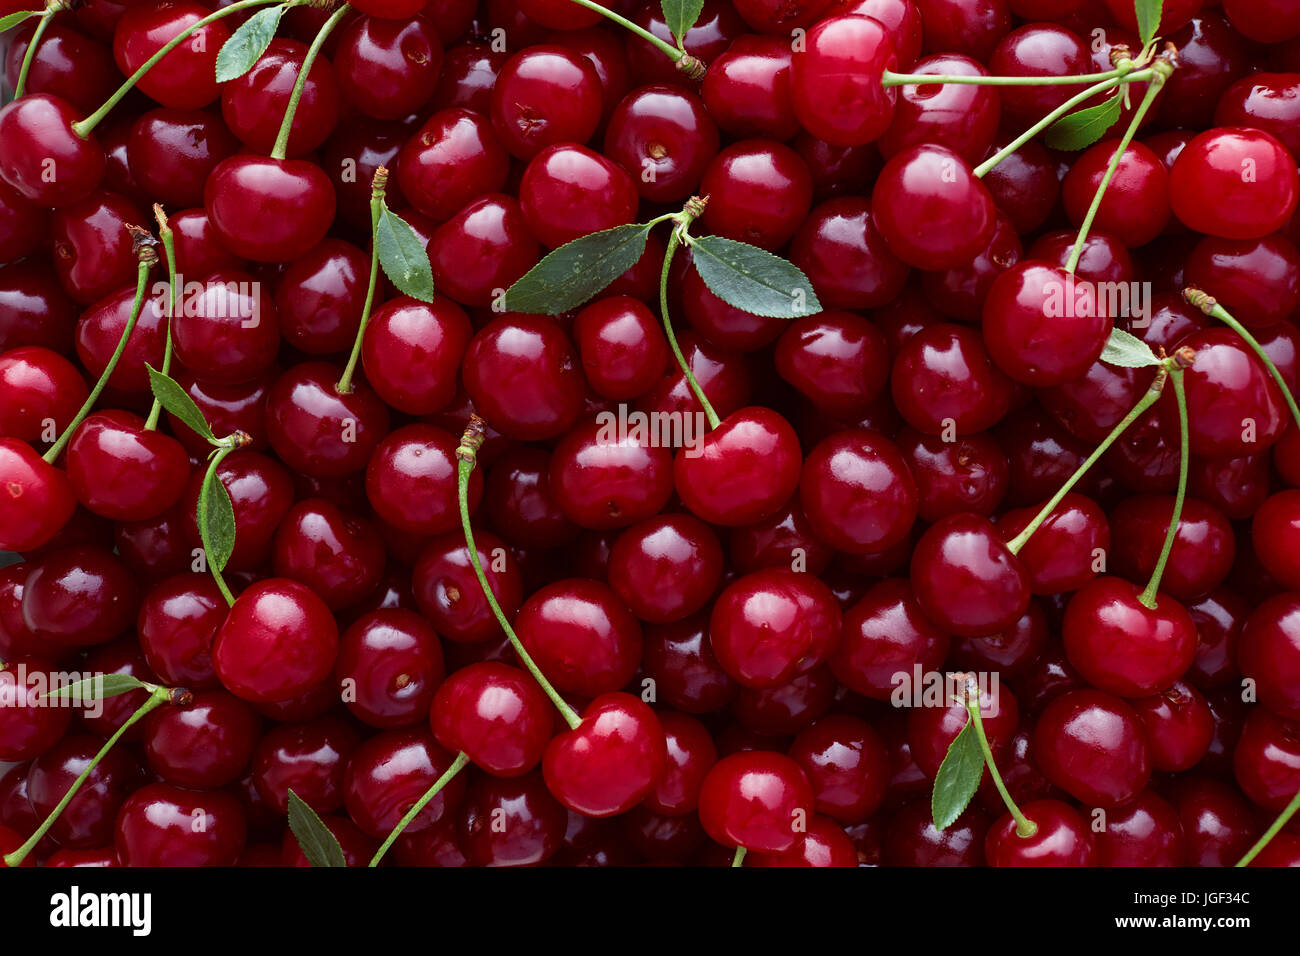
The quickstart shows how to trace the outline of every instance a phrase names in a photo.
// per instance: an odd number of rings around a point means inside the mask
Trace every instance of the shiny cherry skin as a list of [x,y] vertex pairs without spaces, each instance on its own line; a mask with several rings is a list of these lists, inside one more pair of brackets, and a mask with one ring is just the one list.
[[468,316],[460,307],[445,297],[435,296],[432,303],[425,303],[406,297],[391,300],[373,313],[363,341],[362,358],[368,380],[382,399],[393,408],[412,414],[429,414],[448,406],[455,394],[459,367],[473,332]]
[[1067,692],[1052,700],[1039,716],[1033,732],[1032,746],[1035,762],[1049,780],[1088,806],[1111,808],[1127,803],[1146,786],[1151,774],[1150,749],[1141,720],[1130,706],[1118,698],[1099,691],[1088,689]]
[[518,202],[509,196],[493,193],[472,201],[436,230],[428,246],[436,287],[444,294],[463,305],[487,307],[491,305],[501,289],[506,289],[535,265],[540,257],[539,244],[528,228]]
[[127,146],[128,162],[140,186],[152,197],[171,206],[183,208],[202,205],[204,181],[215,167],[238,150],[240,142],[219,119],[203,111],[159,109],[144,114],[134,124]]
[[[486,641],[500,634],[500,628],[486,600],[474,571],[462,531],[455,531],[433,538],[418,558],[411,577],[414,596],[421,612],[434,624],[440,635],[451,641],[471,644]],[[480,563],[496,601],[509,620],[517,610],[522,600],[523,584],[518,564],[504,542],[490,533],[476,530],[474,536]]]
[[192,705],[187,708],[166,707],[155,711],[146,719],[144,736],[145,754],[149,769],[165,782],[193,789],[214,789],[226,786],[240,777],[248,766],[261,733],[262,720],[249,705],[223,690],[210,690],[197,693]]
[[1009,629],[1028,608],[1030,592],[1024,569],[1018,559],[1006,546],[991,523],[978,515],[958,513],[940,520],[931,526],[918,541],[912,555],[910,577],[917,601],[931,619],[951,634],[967,637],[978,637]]
[[963,435],[985,430],[1004,418],[1011,405],[1014,387],[1012,382],[991,360],[979,333],[973,329],[949,323],[939,323],[920,330],[905,342],[894,358],[890,386],[894,402],[904,420],[915,429],[929,435],[943,435],[947,429]]
[[[81,849],[102,846],[112,839],[114,820],[118,810],[131,792],[139,786],[142,775],[139,766],[126,750],[111,750],[91,771],[76,794],[58,816],[49,832],[50,837],[63,847]],[[33,810],[42,821],[49,817],[80,775],[86,771],[102,744],[97,737],[86,735],[72,735],[63,739],[33,761],[27,773],[27,794]]]
[[[1243,127],[1220,127],[1201,133],[1188,143],[1170,172],[1170,196],[1174,214],[1186,225],[1198,232],[1230,239],[1259,238],[1277,230],[1289,220],[1300,197],[1300,182],[1295,161],[1282,144],[1265,131]],[[1254,172],[1250,177],[1242,177],[1243,162]]]
[[[1096,503],[1082,495],[1071,493],[1066,495],[1052,512],[1017,553],[1031,592],[1037,595],[1047,595],[1077,590],[1096,576],[1095,566],[1099,556],[1111,554],[1111,534],[1106,515]],[[1008,542],[1020,534],[1037,515],[1042,505],[1007,511],[998,522],[998,528]],[[1120,527],[1127,527],[1121,522],[1115,522]]]
[[[421,535],[437,535],[451,530],[460,524],[457,496],[457,437],[435,426],[418,424],[406,426],[391,433],[380,442],[367,466],[366,475],[367,496],[373,509],[385,521],[403,530]],[[469,495],[470,508],[475,508],[482,492],[482,474],[475,480],[471,475]]]
[[1194,247],[1185,267],[1185,283],[1210,293],[1225,310],[1248,328],[1259,329],[1275,325],[1293,313],[1300,302],[1300,252],[1292,242],[1280,233],[1258,239],[1240,240],[1205,237]]
[[342,477],[364,469],[378,443],[388,431],[389,412],[366,384],[355,380],[350,393],[340,394],[336,387],[342,373],[338,367],[322,362],[305,362],[287,371],[274,383],[267,395],[267,428],[271,446],[289,469],[318,477]]
[[871,817],[885,799],[890,773],[888,754],[878,734],[867,722],[849,715],[831,715],[821,719],[799,734],[789,751],[789,756],[802,767],[811,784],[816,811],[844,824],[860,823]]
[[259,262],[285,262],[301,257],[324,238],[336,212],[336,198],[329,179],[319,167],[305,160],[280,160],[248,155],[237,155],[221,162],[208,178],[204,191],[204,206],[214,231],[225,246],[240,257]]
[[817,444],[805,460],[800,485],[800,500],[811,527],[817,537],[839,550],[854,554],[866,554],[885,550],[900,542],[912,528],[917,512],[916,486],[898,448],[879,434],[862,428],[837,433]]
[[575,318],[572,333],[587,380],[593,390],[608,398],[626,400],[644,394],[661,378],[668,364],[668,346],[657,317],[642,302],[628,296],[613,296],[600,299],[583,308]]
[[859,865],[859,853],[853,841],[839,825],[826,817],[814,816],[807,822],[807,830],[793,848],[781,854],[774,855],[758,853],[746,858],[747,865],[759,867],[855,867]]
[[911,270],[892,253],[877,227],[871,206],[866,198],[845,196],[831,199],[815,207],[799,227],[790,247],[790,259],[808,276],[821,303],[826,310],[878,308],[895,300],[902,291]]
[[752,407],[742,409],[730,415],[695,448],[685,447],[679,450],[674,461],[674,482],[678,495],[693,514],[710,523],[728,526],[750,524],[772,514],[788,500],[799,483],[800,456],[798,438],[784,418],[767,408]]
[[623,693],[607,693],[596,697],[583,713],[581,725],[553,738],[547,746],[541,766],[547,787],[558,800],[572,811],[591,817],[606,817],[623,813],[642,801],[664,774],[667,763],[667,750],[663,728],[652,710],[639,698]]
[[889,357],[885,337],[874,324],[850,312],[826,311],[817,315],[797,319],[782,335],[775,354],[777,372],[824,412],[841,419],[856,419],[866,413],[888,383]]
[[66,354],[68,347],[73,341],[78,319],[78,306],[62,289],[52,267],[29,259],[0,267],[0,302],[4,305],[3,320],[0,324],[0,343],[6,349],[29,345],[40,345]]
[[[1232,568],[1236,549],[1231,525],[1226,516],[1210,505],[1194,498],[1185,500],[1172,550],[1161,581],[1161,589],[1180,602],[1193,601],[1207,594],[1223,582]],[[1111,524],[1125,531],[1110,554],[1111,571],[1138,584],[1145,584],[1154,570],[1172,517],[1174,500],[1171,496],[1135,495],[1120,503],[1111,513]]]
[[[276,285],[274,302],[281,338],[301,351],[313,355],[330,355],[349,349],[360,325],[369,271],[369,257],[357,247],[341,240],[327,238],[303,257],[290,264]],[[377,318],[381,310],[376,309],[372,318]]]
[[1283,719],[1262,708],[1254,708],[1247,716],[1233,754],[1234,776],[1242,790],[1254,803],[1273,813],[1281,812],[1300,789],[1300,724]]
[[215,669],[223,685],[235,695],[253,703],[274,703],[291,699],[323,681],[333,669],[338,649],[338,629],[324,601],[297,581],[273,578],[256,583],[239,596],[214,640],[212,656]]
[[400,608],[385,608],[362,615],[343,632],[333,675],[340,686],[353,692],[344,695],[344,703],[352,714],[369,726],[387,729],[412,726],[424,719],[445,674],[442,647],[432,626],[416,613]]
[[758,688],[777,687],[812,669],[832,652],[840,636],[841,613],[832,593],[817,577],[784,569],[774,568],[757,571],[736,580],[721,593],[713,607],[709,629],[710,643],[721,667],[744,686]]
[[[891,124],[878,143],[886,159],[909,146],[923,142],[937,143],[952,148],[974,165],[985,158],[996,137],[1001,108],[997,94],[989,87],[960,84],[905,85],[898,92],[898,102]],[[988,76],[988,71],[973,59],[958,54],[927,57],[911,66],[908,73],[972,76]]]
[[[74,131],[73,124],[81,119],[80,111],[66,100],[48,94],[32,93],[0,109],[0,140],[7,145],[0,163],[0,178],[29,201],[44,207],[60,207],[70,205],[87,197],[98,187],[104,176],[107,162],[103,148],[93,133],[83,139]],[[59,174],[52,180],[46,173],[50,161]]]
[[451,108],[434,113],[403,148],[397,166],[397,179],[405,196],[415,208],[437,221],[446,221],[469,202],[487,193],[500,192],[505,185],[509,168],[509,157],[487,118],[469,109]]
[[968,808],[953,824],[941,831],[935,827],[929,801],[925,800],[908,803],[891,815],[884,835],[883,862],[890,866],[980,866],[984,859],[984,839],[991,819],[977,807]]
[[995,228],[996,214],[991,194],[960,155],[943,145],[918,143],[899,152],[887,162],[874,186],[871,204],[876,224],[894,254],[908,265],[928,270],[946,269],[969,262],[988,246]]
[[253,784],[264,801],[279,813],[287,813],[288,792],[292,791],[317,812],[322,813],[342,807],[345,772],[361,738],[352,725],[332,716],[326,716],[303,723],[278,725],[265,734],[258,744],[252,759]]
[[916,667],[928,672],[941,666],[949,651],[949,636],[929,619],[918,604],[909,583],[905,579],[893,578],[877,583],[844,615],[841,640],[828,662],[838,680],[853,691],[875,700],[889,700],[897,687],[899,673],[910,677]]
[[1115,577],[1100,577],[1075,593],[1069,602],[1062,627],[1064,647],[1071,663],[1093,687],[1126,697],[1145,697],[1164,690],[1187,671],[1195,658],[1197,641],[1196,627],[1186,609],[1168,594],[1157,595],[1156,608],[1147,608],[1139,599],[1142,587]]
[[[935,777],[954,740],[970,720],[966,706],[962,675],[948,675],[945,681],[943,699],[941,705],[913,707],[907,711],[907,735],[911,757],[921,770],[930,777]],[[979,688],[979,702],[982,724],[990,747],[996,757],[1008,751],[1020,720],[1019,704],[1007,686],[999,684]]]
[[60,643],[78,646],[101,644],[122,633],[135,618],[140,600],[138,588],[125,565],[112,552],[93,546],[71,546],[51,551],[32,563],[25,582],[22,601],[23,622],[37,637]]
[[[251,151],[269,155],[274,145],[294,86],[308,50],[307,44],[277,36],[248,72],[236,79],[222,84],[221,113],[227,127]],[[338,85],[329,63],[319,58],[309,72],[293,118],[287,144],[287,156],[296,158],[307,154],[323,145],[339,122],[340,102]]]
[[511,778],[499,778],[479,773],[470,778],[458,816],[457,844],[471,866],[527,866],[542,863],[557,852],[563,844],[567,820],[566,810],[549,791],[539,769],[522,776]]
[[92,304],[131,281],[138,271],[138,264],[132,249],[132,238],[125,226],[146,220],[143,211],[127,198],[105,191],[97,191],[78,202],[55,211],[50,222],[50,231],[54,246],[54,266],[61,283],[71,298],[84,305]]
[[0,354],[0,435],[32,443],[41,440],[51,421],[56,432],[62,434],[88,396],[87,386],[79,371],[68,359],[53,350],[40,346],[23,346]]
[[651,438],[634,434],[618,435],[615,426],[598,416],[571,429],[560,439],[550,460],[549,487],[557,506],[568,519],[581,527],[597,530],[621,528],[652,517],[661,511],[673,494],[672,451]]
[[623,168],[586,147],[570,144],[554,144],[541,150],[529,161],[519,185],[520,206],[530,232],[546,246],[553,249],[583,236],[630,223],[635,217],[638,201],[633,179]]
[[680,278],[679,290],[683,312],[693,330],[706,341],[721,348],[744,352],[751,352],[761,348],[777,338],[786,325],[786,320],[764,316],[756,316],[728,304],[711,291],[695,266],[695,253],[690,251],[676,271]]
[[630,175],[641,198],[652,202],[680,203],[696,192],[709,162],[719,150],[719,136],[716,124],[697,95],[674,86],[654,84],[638,88],[622,99],[612,113],[604,135],[604,154]]
[[211,576],[206,573],[184,573],[168,579],[152,588],[144,595],[137,619],[137,630],[140,646],[151,669],[165,684],[199,690],[215,687],[217,682],[211,659],[212,642],[225,619],[227,606]]
[[143,420],[127,411],[106,411],[92,414],[79,426],[67,448],[65,465],[71,486],[79,501],[91,511],[117,521],[138,521],[157,516],[172,506],[180,497],[190,470],[188,457],[181,443],[167,435],[145,430]]
[[709,197],[701,223],[717,235],[772,250],[781,247],[793,236],[807,215],[812,203],[812,178],[802,158],[788,146],[768,140],[752,139],[734,143],[717,154],[705,169],[700,186],[701,193]]
[[7,262],[14,262],[27,256],[48,238],[48,220],[42,209],[0,178],[0,259]]
[[342,29],[332,63],[343,102],[368,116],[397,121],[417,112],[431,99],[436,89],[442,60],[442,44],[431,19],[422,13],[406,19],[358,18]]
[[1269,574],[1291,591],[1300,590],[1300,565],[1297,561],[1293,545],[1300,534],[1300,491],[1289,489],[1276,493],[1267,499],[1253,517],[1251,528],[1251,539],[1257,558]]
[[[179,109],[199,109],[215,101],[220,93],[215,70],[217,55],[231,35],[226,22],[219,20],[198,28],[185,43],[171,51],[152,67],[138,83],[138,88],[149,97],[168,107]],[[113,55],[119,69],[124,76],[131,76],[175,37],[187,30],[209,15],[209,11],[193,0],[184,0],[161,8],[138,5],[131,5],[118,21],[113,38]]]
[[[75,105],[83,116],[100,107],[103,92],[114,88],[120,81],[109,47],[57,21],[49,24],[32,59],[25,87],[26,93],[46,93],[62,97]],[[5,62],[5,78],[10,89],[16,89],[19,74],[35,29],[36,20],[24,24],[14,35]],[[36,3],[3,4],[6,16],[14,6],[39,9]]]
[[[677,338],[687,365],[719,416],[725,418],[738,411],[748,404],[754,388],[752,367],[745,357],[713,346],[690,331],[678,332]],[[677,363],[669,363],[669,370],[652,389],[639,399],[638,410],[649,412],[672,412],[700,415],[703,411]]]
[[[377,850],[380,841],[368,836],[347,817],[334,815],[322,816],[322,822],[339,844],[347,867],[359,868],[367,866]],[[285,830],[280,849],[281,854],[277,865],[287,867],[308,867],[312,865],[307,859],[291,830]]]
[[710,124],[735,137],[766,137],[782,141],[788,140],[801,130],[793,108],[790,79],[792,58],[791,43],[777,36],[744,35],[737,38],[721,56],[709,63],[700,91]]
[[[117,816],[114,841],[121,864],[127,866],[233,866],[244,848],[246,833],[246,813],[237,798],[221,791],[196,792],[165,783],[150,783],[127,798]],[[205,822],[204,828],[196,828],[193,822],[201,816]]]
[[1271,597],[1250,612],[1237,644],[1237,659],[1243,676],[1254,680],[1259,701],[1274,713],[1289,720],[1300,720],[1300,693],[1295,680],[1300,673],[1300,601],[1295,594],[1285,593]]
[[[135,287],[126,287],[94,304],[81,315],[76,328],[76,351],[83,365],[92,376],[98,377],[103,374],[121,339],[132,310],[135,296]],[[136,393],[148,393],[150,389],[146,363],[160,368],[166,338],[162,320],[166,313],[160,297],[146,302],[117,365],[107,380],[110,387]],[[229,294],[224,286],[212,292],[223,305],[231,300],[240,302],[237,291]]]
[[871,18],[849,15],[826,18],[812,28],[793,56],[791,72],[791,90],[795,113],[802,127],[813,135],[836,146],[856,146],[873,142],[887,130],[894,115],[897,91],[882,85],[883,72],[897,68],[898,57],[893,38],[885,25]]
[[435,738],[450,752],[464,752],[475,765],[496,777],[518,777],[534,769],[541,761],[554,729],[553,706],[530,675],[520,669],[496,662],[482,662],[470,665],[452,674],[437,690],[429,716]]
[[497,430],[511,438],[532,441],[559,436],[572,425],[581,411],[583,389],[582,374],[571,342],[554,319],[513,314],[495,319],[476,334],[466,352],[463,374],[464,385],[478,412]]
[[1097,865],[1111,867],[1122,866],[1141,867],[1185,865],[1186,846],[1177,810],[1168,802],[1147,789],[1127,806],[1108,812],[1106,829],[1094,835]]
[[599,75],[590,60],[560,46],[538,44],[515,54],[501,69],[493,86],[491,105],[492,124],[501,142],[511,154],[520,159],[529,160],[547,146],[563,142],[586,143],[596,131],[602,112],[602,88]]
[[1263,72],[1240,78],[1224,91],[1217,104],[1214,116],[1214,126],[1245,126],[1264,130],[1278,139],[1294,155],[1300,146],[1295,130],[1295,103],[1293,98],[1296,80],[1293,73]]
[[[705,0],[701,14],[683,38],[685,51],[708,65],[721,56],[736,38],[750,31],[732,4],[716,0]],[[628,35],[626,41],[629,67],[633,75],[647,83],[655,82],[672,83],[687,87],[692,85],[683,72],[657,48],[638,36]],[[646,1],[640,4],[630,19],[663,41],[676,43],[664,18],[661,5]]]
[[519,547],[553,547],[572,543],[578,534],[578,529],[561,511],[550,489],[550,456],[541,448],[521,447],[508,451],[492,463],[484,485],[484,507],[491,527],[513,545]]
[[272,565],[276,576],[297,580],[325,597],[326,604],[333,610],[349,607],[371,592],[378,584],[384,570],[386,557],[381,537],[372,524],[364,519],[347,513],[331,502],[318,498],[301,500],[283,517],[272,544]]
[[3,437],[0,441],[0,530],[0,547],[10,551],[24,552],[33,550],[49,542],[68,522],[76,508],[77,500],[65,473],[44,461],[26,442]]
[[718,758],[716,746],[707,728],[699,720],[671,711],[663,711],[657,715],[666,740],[666,758],[664,771],[644,801],[644,806],[652,812],[672,816],[691,814],[698,806],[699,794],[704,776]]
[[726,756],[714,765],[704,779],[700,796],[700,821],[711,838],[718,843],[766,853],[782,853],[794,846],[800,837],[798,821],[807,819],[812,814],[813,796],[811,785],[800,766],[788,757],[773,752],[749,751]]
[[274,364],[279,344],[278,319],[270,293],[248,273],[224,269],[203,279],[201,291],[187,297],[183,311],[171,319],[177,357],[198,380],[217,384],[237,384],[260,378]]
[[1171,795],[1182,825],[1187,849],[1187,864],[1194,866],[1233,866],[1260,835],[1250,807],[1237,788],[1216,779],[1189,775],[1179,780]]
[[[1122,236],[1130,246],[1141,246],[1154,239],[1164,231],[1169,219],[1169,175],[1164,164],[1153,151],[1141,143],[1134,143],[1121,157],[1093,221],[1098,230]],[[1087,214],[1101,181],[1106,175],[1118,143],[1112,139],[1093,145],[1075,160],[1063,183],[1063,198],[1070,221],[1079,226]]]
[[[343,785],[344,802],[349,816],[364,833],[376,839],[385,838],[452,764],[455,757],[436,743],[427,729],[415,728],[382,732],[361,744],[349,758]],[[406,832],[420,833],[455,813],[464,795],[465,778],[459,774],[450,780],[407,826]]]
[[553,583],[535,592],[521,608],[515,618],[514,625],[520,640],[543,672],[559,691],[588,697],[619,690],[631,680],[641,657],[642,637],[640,625],[611,589],[601,582],[582,578],[571,578]]
[[57,672],[52,665],[33,658],[18,658],[7,661],[6,669],[0,671],[0,693],[4,694],[6,706],[0,710],[0,759],[17,762],[30,760],[47,751],[65,736],[73,711],[64,707],[50,707],[42,697],[50,689],[53,676]]
[[985,855],[989,866],[1088,866],[1094,863],[1096,852],[1092,835],[1083,816],[1070,805],[1058,800],[1044,799],[1029,802],[1021,806],[1022,813],[1037,825],[1037,833],[1024,839],[1016,833],[1016,821],[1006,813],[990,827],[985,838]]
[[1163,772],[1180,772],[1191,769],[1208,753],[1214,734],[1214,716],[1204,696],[1192,685],[1180,679],[1161,693],[1131,702],[1144,726],[1150,747],[1153,769]]
[[898,447],[917,486],[917,512],[922,520],[932,522],[958,512],[970,512],[990,516],[1005,496],[1008,482],[1008,462],[1000,447],[991,437],[981,434],[965,436],[949,443],[938,437],[925,435],[906,427],[898,436]]
[[733,529],[729,542],[729,555],[732,567],[742,573],[773,567],[792,567],[796,564],[815,574],[821,574],[830,563],[833,556],[832,550],[814,534],[799,502],[792,498],[784,508],[763,521]]
[[684,618],[702,609],[718,588],[723,572],[723,552],[717,536],[707,524],[687,514],[666,514],[647,519],[629,528],[617,539],[610,557],[609,583],[636,616],[646,623],[667,623]]
[[661,700],[675,709],[686,713],[701,714],[719,711],[737,695],[738,685],[718,663],[708,638],[708,615],[701,613],[667,625],[652,625],[646,628],[642,666],[648,676],[655,680]]

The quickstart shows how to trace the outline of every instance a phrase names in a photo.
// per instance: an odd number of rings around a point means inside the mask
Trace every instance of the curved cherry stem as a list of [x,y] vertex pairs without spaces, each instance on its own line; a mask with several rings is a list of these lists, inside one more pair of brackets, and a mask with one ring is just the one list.
[[980,712],[980,694],[977,682],[973,677],[968,677],[967,681],[964,705],[968,713],[993,783],[1009,812],[1016,822],[1016,835],[1022,838],[1032,837],[1037,831],[1037,825],[1022,812],[1009,793],[1000,774],[984,729]]
[[14,100],[20,99],[24,94],[27,80],[38,47],[45,33],[52,22],[56,14],[68,6],[61,0],[50,0],[39,18],[24,55],[14,92]]
[[1129,75],[1135,67],[1131,65],[1126,68],[1118,67],[1109,71],[1086,74],[1054,76],[975,76],[936,74],[903,74],[885,70],[882,76],[882,85],[887,88],[909,85],[950,84],[988,86],[1023,87],[1075,85],[1100,83],[1108,80],[1117,79],[1121,82],[1137,82],[1138,78]]
[[128,225],[127,229],[132,235],[138,262],[136,295],[130,315],[114,352],[91,392],[80,409],[51,448],[42,456],[45,461],[52,464],[57,460],[76,430],[90,413],[105,388],[123,353],[142,311],[146,296],[150,271],[157,262],[156,240],[140,227]]
[[1234,865],[1238,868],[1248,866],[1282,829],[1300,809],[1300,790],[1297,793],[1260,838],[1240,860]]
[[269,158],[281,161],[285,160],[293,121],[311,70],[328,37],[345,15],[351,12],[352,8],[345,4],[335,11],[321,27],[308,50],[297,76],[289,98],[284,116]]
[[1189,423],[1184,378],[1184,369],[1189,367],[1194,357],[1190,349],[1183,349],[1174,356],[1169,373],[1174,389],[1178,409],[1180,433],[1180,471],[1174,507],[1160,554],[1147,585],[1139,598],[1140,603],[1151,609],[1156,609],[1158,601],[1158,590],[1178,532],[1186,496],[1189,466]]
[[[177,309],[177,277],[174,235],[161,205],[155,204],[153,208],[159,227],[159,237],[164,249],[164,257],[168,273],[168,300],[166,317],[166,332],[164,353],[160,371],[164,376],[169,375],[173,352],[172,323]],[[162,404],[156,397],[145,424],[145,430],[156,430],[160,419]]]
[[1013,554],[1018,554],[1031,537],[1052,514],[1063,499],[1122,434],[1135,421],[1159,399],[1169,374],[1168,367],[1162,364],[1150,388],[1130,411],[1080,465],[1073,474],[1021,532],[1006,545]]
[[1243,339],[1265,366],[1278,386],[1291,413],[1296,426],[1300,429],[1300,409],[1288,384],[1275,364],[1255,337],[1237,320],[1217,303],[1216,299],[1199,289],[1191,287],[1184,290],[1183,294],[1186,301],[1209,316],[1225,324]]
[[471,420],[457,449],[458,469],[458,497],[464,535],[468,554],[484,596],[518,657],[561,714],[571,729],[578,729],[582,720],[549,682],[519,639],[497,601],[483,570],[474,538],[469,512],[468,491],[470,477],[475,467],[477,453],[484,439],[485,423],[476,415],[471,415]]
[[691,391],[701,406],[712,429],[719,427],[720,420],[695,376],[679,345],[671,322],[667,291],[672,261],[678,248],[685,242],[689,243],[689,226],[702,213],[708,197],[691,199],[680,213],[673,217],[674,223],[665,253],[660,280],[660,294],[661,322],[671,349]]
[[732,862],[730,866],[734,868],[742,867],[747,853],[746,847],[738,846],[735,851]]
[[184,707],[192,703],[193,697],[187,690],[148,685],[150,696],[105,743],[88,764],[44,821],[20,848],[3,857],[5,864],[10,867],[17,867],[44,837],[99,764],[131,727],[164,703],[172,703]]
[[368,865],[370,867],[377,867],[392,845],[433,798],[453,779],[459,774],[469,762],[468,755],[462,751],[457,756],[448,769],[411,808],[390,833],[374,855]]
[[[118,90],[114,92],[102,106],[88,117],[71,125],[74,132],[84,140],[110,112],[158,62],[198,30],[209,24],[232,14],[262,6],[283,2],[283,0],[240,0],[201,19],[169,41],[134,72]],[[306,0],[290,0],[289,5],[296,6]]]
[[370,202],[371,222],[371,263],[368,289],[359,326],[347,364],[335,390],[340,394],[350,394],[354,388],[352,383],[360,358],[364,336],[371,318],[377,288],[380,265],[377,236],[378,227],[384,208],[387,182],[389,174],[387,168],[381,165],[376,169],[372,182],[372,194]]
[[1161,90],[1172,68],[1166,61],[1161,61],[1151,69],[1152,75],[1145,95],[1136,109],[1129,125],[1114,151],[1104,175],[1093,197],[1083,222],[1080,227],[1070,256],[1065,267],[1066,272],[1073,275],[1082,256],[1084,246],[1103,199],[1123,157],[1135,135],[1143,119]]

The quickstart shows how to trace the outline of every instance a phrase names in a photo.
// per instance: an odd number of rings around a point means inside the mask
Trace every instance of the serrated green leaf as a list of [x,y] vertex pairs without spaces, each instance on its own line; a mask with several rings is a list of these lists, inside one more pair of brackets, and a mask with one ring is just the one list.
[[196,517],[208,564],[218,571],[224,570],[233,550],[236,534],[235,516],[229,493],[217,475],[215,469],[210,469],[200,490]]
[[1083,149],[1098,141],[1121,116],[1122,101],[1120,93],[1115,93],[1099,105],[1082,109],[1063,117],[1050,127],[1045,134],[1045,144],[1053,149],[1075,151]]
[[583,236],[552,251],[507,290],[504,304],[509,310],[530,314],[558,315],[585,304],[635,264],[644,252],[651,226],[646,223],[620,226]]
[[247,73],[265,52],[274,38],[287,7],[280,5],[256,13],[240,26],[218,52],[215,65],[217,83],[225,83],[236,79]]
[[0,33],[7,31],[31,18],[41,16],[43,11],[37,10],[22,10],[10,14],[0,18]]
[[679,48],[683,48],[685,34],[695,25],[703,10],[705,0],[661,0],[661,5],[665,21],[676,41]]
[[1140,40],[1144,46],[1152,41],[1155,37],[1161,22],[1163,4],[1162,0],[1135,0],[1135,10],[1139,31]]
[[952,742],[935,778],[931,798],[933,822],[937,829],[943,830],[961,816],[977,791],[983,774],[984,760],[978,737],[972,723],[968,720],[967,724]]
[[346,860],[339,842],[312,808],[301,800],[291,788],[288,792],[288,820],[291,831],[308,862],[314,867],[346,867]]
[[403,294],[425,302],[433,302],[434,282],[430,261],[425,247],[411,226],[388,208],[386,203],[381,210],[374,238],[381,266],[386,275]]
[[1105,363],[1126,368],[1140,368],[1160,365],[1161,361],[1144,341],[1123,330],[1115,328],[1111,333],[1104,347],[1100,360]]
[[821,306],[808,278],[793,264],[758,247],[716,236],[689,239],[695,268],[712,293],[733,307],[758,316],[781,318],[794,318],[821,312]]
[[146,363],[148,373],[153,394],[165,410],[178,419],[203,438],[210,440],[216,438],[198,406],[184,389],[174,380]]
[[141,689],[149,689],[149,685],[129,675],[123,674],[101,674],[61,687],[42,696],[49,699],[69,700],[75,697],[81,701],[100,699],[107,699]]

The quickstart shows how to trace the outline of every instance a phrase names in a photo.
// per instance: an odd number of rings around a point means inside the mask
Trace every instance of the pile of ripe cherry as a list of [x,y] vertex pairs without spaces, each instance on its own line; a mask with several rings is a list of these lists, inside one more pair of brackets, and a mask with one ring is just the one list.
[[1234,865],[1300,866],[1300,547],[1300,177],[1300,3],[1281,0],[999,0],[264,0],[55,0],[50,6],[2,0],[8,38],[0,145],[0,549],[14,555],[0,577],[0,846],[9,865]]

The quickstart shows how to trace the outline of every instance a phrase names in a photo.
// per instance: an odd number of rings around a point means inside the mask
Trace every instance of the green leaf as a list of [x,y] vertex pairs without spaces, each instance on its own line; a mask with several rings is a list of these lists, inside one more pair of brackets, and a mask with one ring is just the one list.
[[1149,44],[1155,37],[1161,23],[1163,0],[1135,0],[1135,10],[1139,31],[1139,36],[1143,45]]
[[214,470],[209,471],[201,488],[196,517],[208,564],[219,572],[224,569],[232,554],[236,535],[235,517],[232,503],[227,490]]
[[704,5],[704,0],[660,0],[666,23],[677,42],[678,48],[684,48],[684,36],[696,23],[702,12]]
[[7,31],[31,18],[43,15],[41,10],[21,10],[0,18],[0,33]]
[[821,306],[808,278],[793,264],[760,248],[740,242],[715,236],[689,239],[695,268],[707,286],[714,294],[733,307],[758,316],[782,318],[794,318],[821,312]]
[[1122,105],[1121,95],[1117,92],[1099,105],[1082,109],[1063,117],[1050,127],[1045,134],[1045,145],[1058,150],[1081,150],[1098,141],[1120,117]]
[[530,314],[558,315],[582,305],[602,291],[637,262],[643,254],[651,227],[647,224],[630,224],[616,227],[584,236],[553,250],[506,291],[505,305],[509,310]]
[[216,59],[216,79],[219,84],[237,79],[247,73],[265,52],[275,36],[281,19],[288,7],[280,5],[256,13],[237,29],[220,50]]
[[309,863],[314,867],[346,867],[346,860],[339,842],[312,808],[302,800],[290,789],[288,793],[288,820],[291,831]]
[[66,685],[42,696],[46,698],[69,700],[75,697],[81,700],[108,699],[140,689],[149,689],[149,685],[129,675],[123,674],[102,674]]
[[1161,361],[1144,341],[1123,330],[1116,328],[1111,332],[1099,360],[1108,364],[1126,368],[1140,368],[1160,365]]
[[384,204],[376,228],[374,239],[383,271],[403,294],[425,302],[433,302],[434,283],[430,261],[425,246],[409,224]]
[[146,363],[147,370],[153,394],[165,410],[178,419],[203,438],[213,440],[215,436],[197,405],[185,390],[175,381]]
[[952,742],[935,778],[931,799],[933,821],[937,829],[942,830],[952,824],[965,810],[978,789],[984,771],[984,760],[977,734],[969,718],[967,724]]

